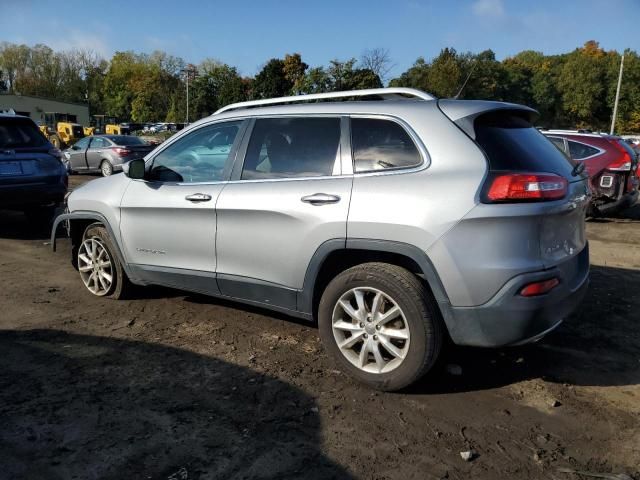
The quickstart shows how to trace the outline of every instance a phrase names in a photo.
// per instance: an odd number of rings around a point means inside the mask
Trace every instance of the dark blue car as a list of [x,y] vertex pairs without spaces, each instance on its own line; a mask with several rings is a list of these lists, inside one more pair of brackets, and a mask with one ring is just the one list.
[[68,175],[61,159],[61,152],[48,141],[30,118],[17,115],[0,113],[0,209],[23,210],[27,216],[35,220],[42,221],[51,219],[57,206],[63,202],[68,187]]

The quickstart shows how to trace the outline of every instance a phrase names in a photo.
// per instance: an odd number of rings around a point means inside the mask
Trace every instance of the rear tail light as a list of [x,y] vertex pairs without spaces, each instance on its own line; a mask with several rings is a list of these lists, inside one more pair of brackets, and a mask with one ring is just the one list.
[[547,293],[557,286],[560,282],[557,278],[553,278],[547,280],[531,283],[522,288],[519,295],[526,297],[530,297],[542,295]]
[[485,189],[483,202],[487,203],[514,202],[530,202],[555,200],[564,198],[567,193],[568,187],[568,183],[565,178],[554,174],[542,173],[497,173],[489,177]]
[[632,159],[628,152],[618,141],[614,139],[608,140],[621,155],[612,162],[606,167],[608,170],[619,171],[630,171],[632,163]]
[[125,148],[116,147],[112,149],[115,152],[120,156],[128,156],[130,153],[131,155],[131,150],[129,150]]

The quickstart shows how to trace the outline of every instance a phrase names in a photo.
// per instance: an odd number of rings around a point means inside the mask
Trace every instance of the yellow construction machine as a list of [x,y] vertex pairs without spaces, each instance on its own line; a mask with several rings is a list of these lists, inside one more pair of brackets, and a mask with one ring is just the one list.
[[72,145],[80,139],[86,136],[84,127],[75,121],[75,116],[71,115],[51,112],[45,113],[45,123],[39,127],[41,131],[50,142],[56,147],[62,149]]

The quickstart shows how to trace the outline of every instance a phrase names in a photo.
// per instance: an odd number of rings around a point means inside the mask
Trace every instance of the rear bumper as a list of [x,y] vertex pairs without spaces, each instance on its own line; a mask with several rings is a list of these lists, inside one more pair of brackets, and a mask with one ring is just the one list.
[[[588,245],[578,255],[558,266],[542,271],[524,274],[513,278],[488,302],[483,305],[474,307],[452,307],[447,322],[450,335],[454,343],[462,345],[489,347],[526,344],[537,340],[555,328],[578,307],[585,295],[588,287],[589,267]],[[522,297],[518,293],[526,284],[547,279],[557,277],[561,283],[547,294],[534,297]]]
[[610,203],[603,204],[596,207],[595,208],[598,214],[603,215],[616,212],[630,207],[634,205],[638,201],[639,195],[638,189],[631,192],[627,193],[623,195],[617,200]]
[[66,184],[61,180],[56,183],[28,183],[22,184],[0,185],[0,208],[14,209],[62,203],[67,190]]

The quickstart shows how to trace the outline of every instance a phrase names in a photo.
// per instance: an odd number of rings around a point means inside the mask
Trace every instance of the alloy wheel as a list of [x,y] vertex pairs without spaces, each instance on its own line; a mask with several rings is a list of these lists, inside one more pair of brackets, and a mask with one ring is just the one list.
[[334,338],[341,352],[349,362],[361,370],[370,373],[387,373],[398,367],[406,357],[410,342],[410,330],[404,313],[395,300],[380,290],[369,287],[357,287],[348,291],[341,296],[334,308],[332,318],[332,329]]
[[82,280],[89,291],[98,296],[104,296],[109,292],[113,283],[113,267],[111,259],[107,250],[101,239],[95,237],[84,239],[78,253],[78,268]]

